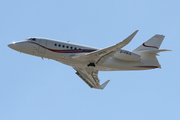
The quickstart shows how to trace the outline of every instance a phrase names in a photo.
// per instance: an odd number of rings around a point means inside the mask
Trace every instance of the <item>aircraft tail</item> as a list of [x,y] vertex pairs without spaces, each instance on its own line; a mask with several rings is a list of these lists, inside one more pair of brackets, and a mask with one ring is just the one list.
[[152,50],[159,49],[160,46],[165,36],[161,35],[156,35],[154,36],[145,42],[133,51],[134,52],[146,50]]
[[147,66],[157,68],[161,68],[161,67],[156,57],[158,55],[157,53],[168,51],[171,51],[169,50],[163,49],[159,49],[160,46],[165,36],[161,35],[156,35],[154,36],[145,42],[134,50],[133,51],[133,52],[138,54],[141,55],[141,59],[143,64]]

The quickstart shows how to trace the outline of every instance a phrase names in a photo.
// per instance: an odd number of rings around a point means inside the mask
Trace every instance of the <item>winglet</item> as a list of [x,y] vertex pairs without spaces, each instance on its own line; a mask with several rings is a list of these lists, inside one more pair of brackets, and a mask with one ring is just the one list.
[[134,32],[123,41],[126,45],[127,44],[132,40],[139,30],[137,30]]
[[111,80],[107,80],[106,82],[101,85],[101,89],[104,89],[109,82]]

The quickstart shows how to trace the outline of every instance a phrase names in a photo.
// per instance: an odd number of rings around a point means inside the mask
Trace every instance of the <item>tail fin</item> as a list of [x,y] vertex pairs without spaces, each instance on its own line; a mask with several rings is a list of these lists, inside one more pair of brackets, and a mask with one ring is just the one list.
[[165,36],[161,35],[156,35],[154,36],[147,41],[145,42],[133,51],[134,52],[136,52],[146,50],[152,50],[159,49],[160,46]]
[[138,54],[141,55],[141,59],[143,64],[147,66],[150,66],[161,68],[161,67],[156,57],[156,55],[158,55],[157,53],[166,51],[170,51],[171,50],[162,49],[160,50],[159,48],[165,36],[161,35],[156,35],[154,36],[147,41],[145,42],[134,50],[133,51],[133,52]]

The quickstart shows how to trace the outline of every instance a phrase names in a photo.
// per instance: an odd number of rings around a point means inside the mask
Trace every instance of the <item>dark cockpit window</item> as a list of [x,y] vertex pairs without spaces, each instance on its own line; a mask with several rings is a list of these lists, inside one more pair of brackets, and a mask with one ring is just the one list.
[[31,39],[34,41],[36,41],[36,39],[34,38]]
[[27,40],[36,41],[36,38],[30,38]]

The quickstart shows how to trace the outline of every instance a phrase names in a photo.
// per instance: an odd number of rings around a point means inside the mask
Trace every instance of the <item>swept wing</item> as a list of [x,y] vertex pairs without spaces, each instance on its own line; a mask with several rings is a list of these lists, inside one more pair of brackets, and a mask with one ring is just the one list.
[[72,56],[72,58],[78,61],[84,61],[88,63],[92,63],[95,65],[93,66],[98,65],[102,65],[107,59],[113,55],[120,49],[126,45],[131,41],[138,31],[139,30],[137,30],[128,37],[121,42],[116,44],[116,45],[111,46],[104,49],[99,50],[86,54],[74,56]]
[[[113,55],[120,49],[126,45],[131,41],[138,31],[137,29],[134,33],[133,33],[128,37],[121,42],[107,48],[99,50],[98,51],[92,52],[88,54],[79,55],[75,56],[72,56],[72,58],[78,61],[82,61],[87,62],[87,65],[90,66],[102,65],[107,59]],[[101,86],[100,84],[100,80],[98,78],[98,71],[92,68],[81,68],[75,67],[73,68],[77,71],[76,73],[89,87],[99,89],[105,89],[103,88],[107,85],[110,80],[108,80],[104,83]]]

